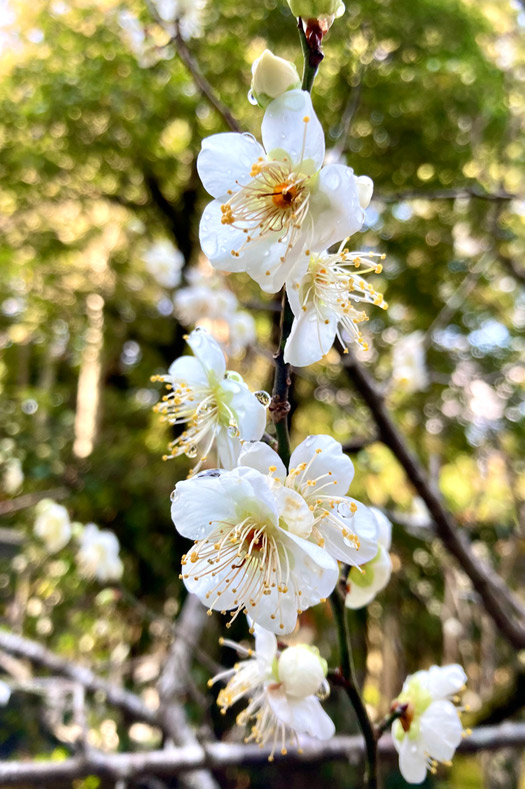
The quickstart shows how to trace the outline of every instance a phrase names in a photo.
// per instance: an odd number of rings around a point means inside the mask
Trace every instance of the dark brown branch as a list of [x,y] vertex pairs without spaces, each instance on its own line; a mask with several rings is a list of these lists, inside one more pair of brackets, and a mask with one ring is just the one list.
[[470,579],[474,588],[484,602],[487,613],[491,616],[501,633],[515,649],[525,649],[525,612],[522,605],[515,597],[504,582],[490,566],[476,557],[467,539],[443,505],[438,494],[431,485],[420,463],[410,451],[386,410],[383,400],[369,374],[352,356],[343,357],[345,367],[350,379],[363,398],[371,412],[378,428],[381,441],[388,446],[405,470],[409,480],[428,508],[435,527],[436,533]]
[[[91,751],[87,755],[58,762],[27,762],[5,761],[0,764],[0,787],[28,785],[36,786],[53,785],[89,775],[94,775],[113,780],[134,780],[146,775],[173,777],[188,770],[211,769],[223,769],[227,767],[242,767],[265,764],[270,753],[270,747],[228,743],[213,743],[202,746],[198,745],[143,753],[125,753],[109,754]],[[311,764],[333,760],[350,761],[354,764],[360,762],[364,755],[364,740],[359,736],[340,736],[324,742],[311,740],[300,754],[292,748],[285,757],[276,752],[275,761],[289,764]],[[475,753],[481,751],[492,751],[509,747],[523,747],[525,743],[525,723],[506,723],[499,726],[475,729],[470,736],[463,740],[458,750],[463,753]],[[396,752],[390,736],[384,736],[377,745],[382,758],[396,759]]]

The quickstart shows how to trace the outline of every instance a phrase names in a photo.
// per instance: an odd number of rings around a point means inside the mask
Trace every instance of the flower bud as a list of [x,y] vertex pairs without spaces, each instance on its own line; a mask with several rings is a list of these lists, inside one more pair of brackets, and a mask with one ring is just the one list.
[[302,85],[297,70],[293,64],[273,54],[270,50],[266,49],[260,57],[253,63],[251,93],[259,106],[264,108],[273,100],[288,90],[298,88]]
[[344,13],[345,7],[342,0],[288,0],[289,5],[292,12],[296,17],[300,17],[305,20],[311,19],[332,18],[339,17]]
[[357,179],[357,186],[359,198],[360,205],[363,210],[366,210],[371,200],[373,192],[373,183],[372,179],[367,176],[359,176]]
[[320,688],[327,673],[327,662],[320,656],[317,648],[304,645],[290,646],[283,651],[278,660],[278,673],[279,681],[283,683],[285,693],[291,697],[302,698],[315,694]]

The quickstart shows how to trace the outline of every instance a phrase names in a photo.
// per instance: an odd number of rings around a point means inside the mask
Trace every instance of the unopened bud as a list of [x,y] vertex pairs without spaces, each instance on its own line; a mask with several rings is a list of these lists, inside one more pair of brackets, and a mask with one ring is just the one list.
[[297,698],[303,698],[315,694],[320,688],[327,673],[327,662],[320,656],[317,648],[304,645],[297,645],[285,649],[279,657],[278,666],[278,673],[279,681],[283,683],[286,694]]
[[296,17],[300,17],[305,20],[316,19],[322,19],[329,20],[329,27],[335,17],[339,17],[344,13],[345,7],[342,0],[288,0],[289,5],[292,12]]
[[373,183],[372,179],[367,176],[359,176],[357,179],[357,184],[360,206],[364,211],[369,205],[372,197],[373,191]]
[[270,50],[266,49],[260,57],[252,65],[252,77],[251,94],[258,105],[264,108],[274,99],[278,97],[288,90],[300,88],[301,82],[297,70],[293,64],[286,60],[274,55]]

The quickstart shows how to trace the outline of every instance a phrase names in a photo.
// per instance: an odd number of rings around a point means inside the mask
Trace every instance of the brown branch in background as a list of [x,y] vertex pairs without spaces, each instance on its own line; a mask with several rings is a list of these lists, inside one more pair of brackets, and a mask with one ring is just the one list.
[[442,541],[447,550],[456,558],[462,569],[469,577],[476,591],[482,599],[488,614],[492,617],[500,632],[515,649],[525,649],[525,610],[504,582],[490,566],[476,557],[469,542],[442,504],[439,495],[432,488],[420,463],[408,448],[403,438],[391,419],[386,409],[382,398],[368,373],[352,355],[343,357],[344,367],[350,379],[370,410],[377,426],[381,440],[393,453],[405,470],[409,480],[426,505],[434,522],[436,534]]
[[9,500],[0,501],[0,516],[8,515],[34,506],[43,499],[48,498],[56,500],[63,499],[72,494],[70,489],[64,486],[43,491],[25,494]]
[[138,696],[99,677],[89,668],[73,662],[55,654],[38,643],[5,630],[0,630],[0,649],[11,655],[29,660],[32,664],[42,667],[57,675],[66,677],[80,684],[91,693],[102,692],[105,696],[108,703],[120,709],[126,714],[134,719],[141,720],[153,725],[162,727],[158,713],[146,706]]
[[[201,747],[193,730],[188,722],[183,703],[187,690],[193,654],[193,645],[198,643],[207,619],[206,609],[196,596],[189,594],[185,600],[178,618],[176,628],[185,634],[185,639],[175,637],[164,664],[157,686],[161,704],[159,713],[165,731],[169,732],[172,740],[179,747]],[[202,769],[183,777],[182,784],[188,789],[217,789],[217,784],[211,774],[206,770]]]
[[175,26],[175,33],[172,40],[176,46],[177,52],[180,58],[190,73],[195,83],[202,93],[221,116],[232,131],[240,132],[241,128],[238,122],[228,108],[218,97],[215,91],[208,81],[202,73],[197,62],[190,51],[181,35],[178,23],[176,21]]
[[415,199],[440,200],[456,199],[461,198],[476,198],[488,201],[500,201],[523,200],[525,196],[509,193],[503,190],[492,192],[488,192],[478,185],[472,186],[438,190],[413,189],[399,192],[392,192],[387,194],[379,193],[374,193],[374,199],[388,203],[396,202]]
[[[39,786],[52,785],[91,775],[99,776],[112,780],[135,780],[145,776],[172,777],[190,770],[217,769],[265,765],[272,749],[251,744],[223,743],[218,742],[202,746],[198,745],[139,753],[119,753],[113,754],[91,751],[86,755],[58,762],[27,762],[5,761],[0,764],[0,787],[27,785]],[[285,757],[276,752],[275,762],[286,762],[287,766],[311,764],[337,760],[359,765],[364,757],[364,740],[359,736],[339,736],[327,741],[311,740],[305,744],[301,753],[291,748]],[[495,751],[503,748],[514,747],[519,748],[525,746],[525,723],[506,723],[499,726],[478,728],[462,741],[458,749],[459,753],[475,753],[481,751]],[[377,745],[382,758],[395,760],[397,756],[391,736],[384,736]]]

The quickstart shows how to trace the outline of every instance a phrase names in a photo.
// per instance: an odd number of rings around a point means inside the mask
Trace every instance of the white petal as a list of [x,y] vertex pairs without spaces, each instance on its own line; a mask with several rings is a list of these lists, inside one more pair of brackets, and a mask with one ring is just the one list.
[[269,243],[265,242],[267,247],[263,250],[260,244],[253,254],[245,253],[246,271],[259,285],[264,292],[271,293],[276,293],[282,288],[287,278],[290,274],[303,250],[306,230],[302,230],[296,238],[293,248],[288,251],[284,260],[282,260],[285,245],[277,240],[282,234],[276,233],[269,237]]
[[378,543],[388,550],[391,548],[392,533],[392,524],[383,512],[377,508],[373,507],[369,507],[370,512],[372,512],[378,524]]
[[247,466],[255,469],[264,474],[268,474],[270,467],[276,466],[276,470],[272,474],[273,478],[284,482],[286,475],[286,470],[284,465],[278,454],[264,442],[255,441],[250,443],[244,443],[239,457],[239,466]]
[[300,494],[290,488],[284,486],[277,482],[273,487],[273,492],[277,505],[280,519],[284,521],[288,532],[303,538],[308,538],[311,533],[314,521],[314,517],[305,500]]
[[[171,514],[177,531],[183,536],[196,540],[202,539],[217,526],[218,521],[237,524],[244,518],[243,504],[253,498],[253,489],[248,481],[231,474],[224,474],[214,477],[204,474],[177,483],[171,507]],[[255,510],[257,502],[253,502]]]
[[221,391],[224,392],[228,391],[231,395],[228,405],[234,413],[236,417],[241,439],[246,441],[259,440],[262,436],[266,427],[267,417],[267,413],[266,409],[249,389],[244,382],[226,379],[221,386]]
[[286,696],[283,689],[267,689],[267,698],[273,712],[280,721],[298,733],[304,733],[322,740],[330,739],[335,733],[334,723],[322,707],[318,699],[313,695],[300,700],[293,700]]
[[[367,563],[377,555],[378,545],[376,537],[377,529],[375,520],[364,505],[358,504],[362,511],[360,520],[356,514],[343,517],[339,515],[334,518],[328,517],[318,523],[318,528],[325,541],[324,548],[336,559],[351,565],[356,566]],[[343,529],[350,533],[356,534],[359,539],[359,548],[350,537],[343,537]],[[346,501],[353,502],[352,498]],[[365,516],[368,511],[368,518]]]
[[218,463],[221,469],[232,470],[236,468],[238,464],[238,459],[241,448],[241,442],[239,437],[230,436],[226,427],[220,427],[217,432],[216,437],[216,447]]
[[231,272],[245,271],[246,262],[244,257],[232,255],[232,251],[238,251],[246,241],[246,234],[241,230],[227,224],[222,224],[221,201],[215,200],[206,206],[201,218],[199,229],[199,238],[202,250],[214,267],[220,270]]
[[191,348],[195,356],[200,362],[207,373],[208,379],[212,378],[217,382],[221,381],[224,377],[226,369],[226,362],[224,353],[220,346],[215,339],[202,328],[197,328],[192,331],[187,339],[187,343]]
[[[321,166],[325,154],[324,133],[322,127],[314,111],[310,95],[306,92],[301,90],[292,90],[285,93],[270,103],[264,115],[261,132],[264,146],[268,154],[277,149],[284,149],[290,157],[294,166],[308,159],[312,159],[317,169]],[[305,122],[304,118],[309,118],[309,122]]]
[[367,176],[360,176],[356,178],[357,182],[357,185],[359,197],[359,201],[361,206],[364,210],[369,206],[372,196],[374,187],[372,179]]
[[426,686],[434,699],[444,699],[458,693],[467,682],[467,677],[462,667],[457,664],[441,667],[433,666],[428,670]]
[[365,215],[359,201],[357,182],[352,169],[343,165],[329,165],[321,170],[319,178],[319,183],[317,191],[313,192],[310,199],[310,209],[314,222],[314,230],[312,236],[312,249],[322,251],[334,243],[354,234],[362,227]]
[[274,633],[271,632],[254,623],[256,657],[267,664],[271,664],[276,656],[277,652],[277,641]]
[[298,367],[304,367],[319,361],[331,348],[335,339],[337,324],[337,318],[334,314],[328,319],[319,321],[316,311],[313,307],[300,312],[299,316],[294,318],[292,328],[285,347],[284,356],[284,361]]
[[301,591],[300,602],[301,611],[310,607],[329,597],[334,588],[339,576],[339,569],[336,561],[324,550],[316,545],[288,532],[281,532],[283,542],[293,555],[294,562],[291,576],[291,580],[296,586],[297,591]]
[[420,717],[420,727],[421,737],[431,757],[439,761],[448,761],[452,758],[462,738],[462,725],[455,707],[450,701],[439,700],[432,703]]
[[357,609],[368,605],[376,596],[388,583],[391,577],[392,565],[388,552],[383,546],[379,546],[378,556],[372,562],[368,562],[362,569],[366,573],[371,575],[371,584],[363,586],[355,582],[356,578],[359,582],[359,570],[355,569],[351,570],[348,576],[347,583],[347,594],[345,600],[345,604],[348,608]]
[[419,784],[425,780],[427,770],[427,766],[423,744],[421,742],[411,740],[407,737],[405,737],[399,750],[399,762],[400,770],[402,775],[408,783]]
[[197,158],[197,169],[204,187],[215,199],[227,195],[228,190],[236,191],[250,181],[252,177],[250,173],[252,165],[257,161],[260,156],[264,157],[264,150],[251,134],[221,133],[210,136],[202,141],[202,149]]
[[349,557],[349,562],[359,566],[370,561],[376,557],[378,553],[378,533],[377,520],[367,507],[360,502],[350,497],[346,497],[346,502],[358,508],[353,514],[345,514],[349,511],[344,507],[342,509],[343,514],[342,517],[343,522],[347,524],[347,528],[358,536],[360,543],[359,549],[355,552],[353,563]]
[[305,471],[295,477],[298,484],[319,479],[317,485],[309,487],[309,492],[313,497],[321,486],[330,480],[331,486],[322,491],[328,495],[344,496],[348,491],[354,475],[353,462],[343,453],[341,444],[330,436],[321,434],[308,436],[292,453],[290,461],[290,470],[297,467],[303,463],[307,464]]
[[171,378],[173,382],[187,385],[191,387],[203,387],[207,388],[209,384],[205,369],[201,363],[197,358],[190,356],[183,356],[175,360],[169,367],[168,374]]

